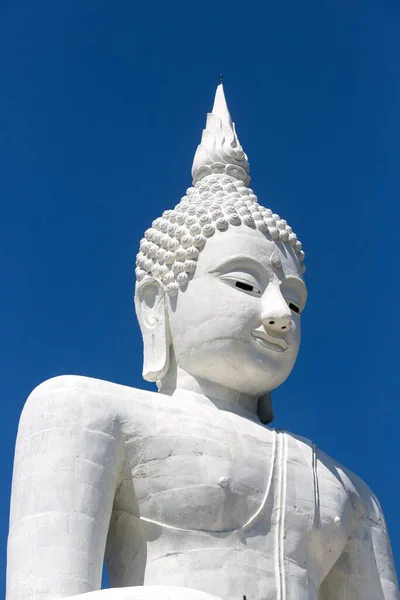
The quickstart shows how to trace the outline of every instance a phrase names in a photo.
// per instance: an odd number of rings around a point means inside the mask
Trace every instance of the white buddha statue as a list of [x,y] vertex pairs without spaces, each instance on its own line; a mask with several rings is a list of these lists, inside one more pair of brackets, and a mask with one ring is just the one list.
[[[193,166],[193,186],[174,210],[167,210],[144,235],[137,258],[135,303],[144,342],[144,379],[157,382],[159,393],[140,390],[79,376],[61,376],[42,383],[29,397],[21,417],[16,448],[8,552],[7,600],[58,600],[64,598],[88,600],[242,600],[244,594],[248,600],[400,600],[388,536],[380,506],[368,487],[357,477],[323,453],[308,440],[264,425],[271,419],[270,392],[285,381],[294,365],[299,348],[301,315],[306,301],[302,245],[284,219],[259,205],[249,186],[248,163],[238,141],[220,84]],[[100,590],[104,555],[112,589]]]

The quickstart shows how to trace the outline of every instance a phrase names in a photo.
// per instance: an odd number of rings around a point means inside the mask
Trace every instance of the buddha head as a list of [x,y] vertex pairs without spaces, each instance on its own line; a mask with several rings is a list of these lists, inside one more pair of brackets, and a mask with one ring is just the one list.
[[286,221],[270,210],[259,205],[257,198],[249,187],[248,160],[240,145],[228,111],[221,83],[217,89],[216,98],[193,163],[193,185],[174,209],[165,211],[161,218],[156,219],[141,241],[136,263],[135,304],[144,343],[143,378],[159,383],[178,368],[199,380],[208,381],[252,397],[269,399],[270,392],[286,380],[295,363],[300,344],[300,322],[306,299],[302,245]]

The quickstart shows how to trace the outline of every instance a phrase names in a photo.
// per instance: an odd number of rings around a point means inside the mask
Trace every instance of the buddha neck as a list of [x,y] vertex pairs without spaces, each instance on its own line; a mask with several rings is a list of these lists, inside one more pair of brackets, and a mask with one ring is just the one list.
[[247,395],[203,378],[191,375],[179,367],[175,364],[159,383],[159,392],[168,396],[183,398],[188,397],[206,405],[213,405],[218,409],[238,414],[247,418],[259,421],[257,414],[257,406],[258,398]]

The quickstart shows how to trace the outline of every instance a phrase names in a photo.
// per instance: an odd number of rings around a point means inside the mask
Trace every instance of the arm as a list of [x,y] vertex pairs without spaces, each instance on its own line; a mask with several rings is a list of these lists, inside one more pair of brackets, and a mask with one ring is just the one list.
[[353,527],[344,550],[336,563],[322,584],[319,596],[320,600],[399,600],[400,598],[389,538],[381,508],[376,498],[369,489],[362,481],[351,474],[355,486],[350,494],[353,500],[354,514]]
[[8,546],[7,600],[52,600],[100,589],[104,551],[120,464],[121,444],[117,419],[112,415],[112,400],[103,394],[101,381],[71,376],[52,379],[37,387],[27,400],[20,420],[15,453]]

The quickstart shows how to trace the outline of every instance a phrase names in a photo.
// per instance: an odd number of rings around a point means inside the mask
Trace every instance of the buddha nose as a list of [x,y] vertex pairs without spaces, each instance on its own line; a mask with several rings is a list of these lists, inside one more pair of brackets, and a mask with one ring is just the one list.
[[280,290],[280,286],[271,282],[267,287],[262,297],[262,307],[261,320],[266,330],[276,333],[284,333],[290,330],[292,326],[292,315],[287,303]]

